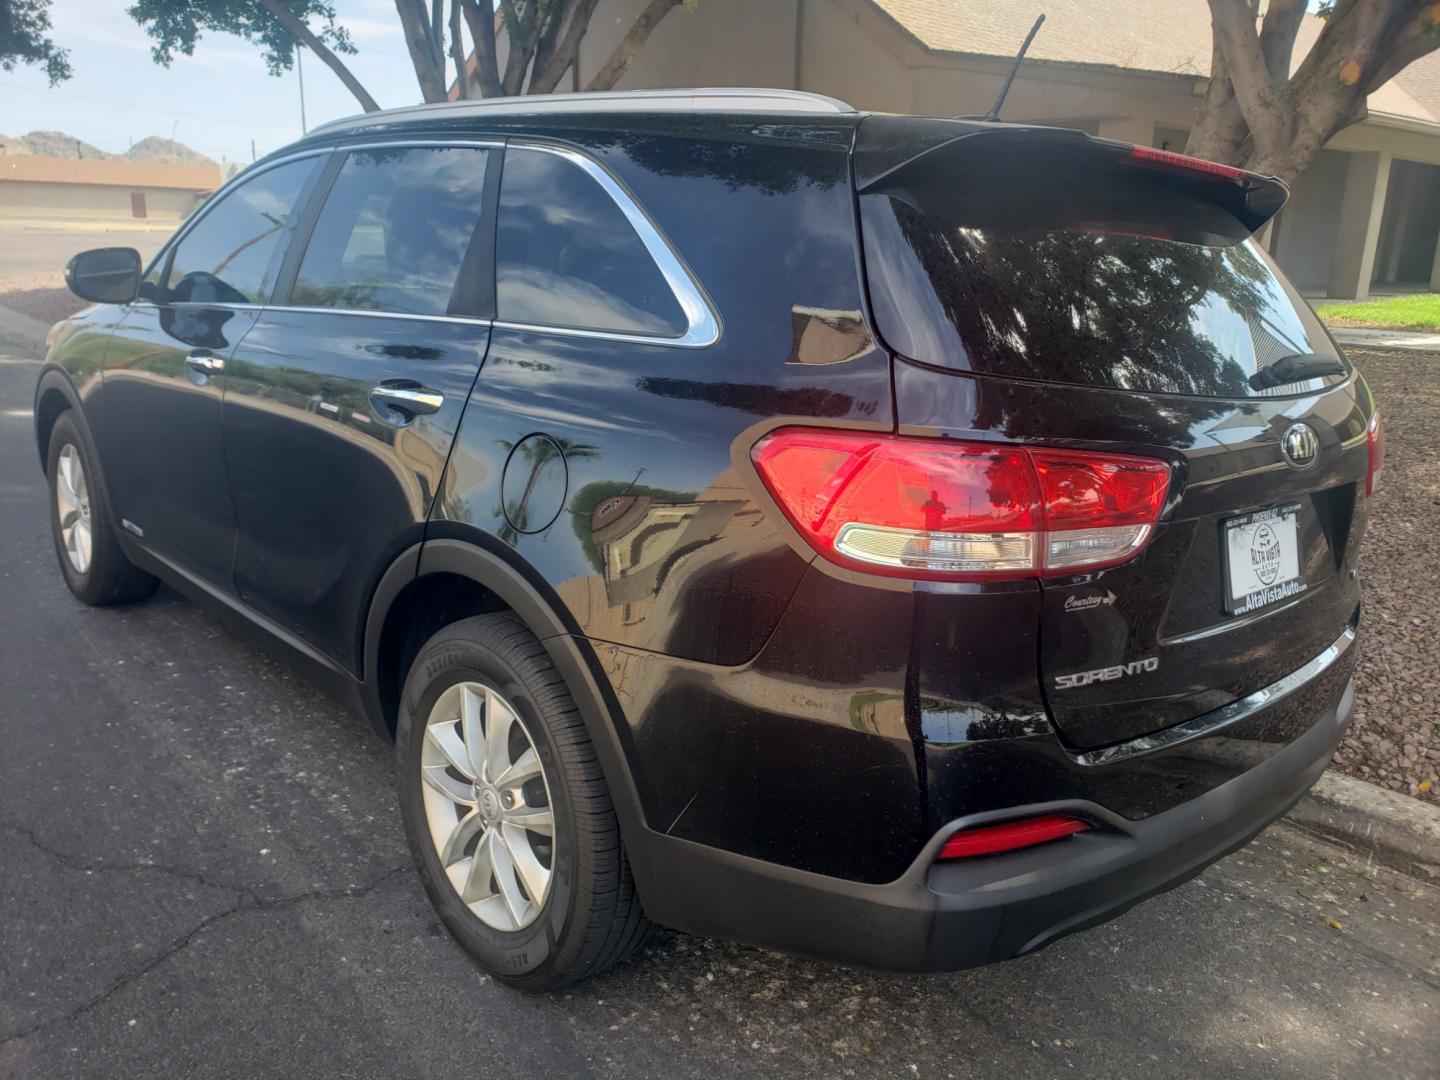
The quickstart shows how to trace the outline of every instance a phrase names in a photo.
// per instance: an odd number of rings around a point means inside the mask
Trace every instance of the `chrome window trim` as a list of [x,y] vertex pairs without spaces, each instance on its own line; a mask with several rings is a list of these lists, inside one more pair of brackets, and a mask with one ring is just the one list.
[[[550,143],[520,139],[419,137],[402,139],[357,142],[310,149],[283,156],[238,173],[215,194],[201,214],[175,234],[160,251],[146,270],[146,276],[209,212],[211,207],[241,181],[286,163],[313,156],[360,152],[371,149],[449,147],[501,150],[509,148],[532,150],[557,156],[578,167],[603,189],[633,228],[687,319],[687,330],[680,336],[651,335],[474,317],[377,311],[372,309],[314,307],[297,305],[180,302],[162,306],[195,306],[236,310],[289,311],[318,314],[342,314],[468,324],[521,332],[636,344],[685,348],[704,348],[717,344],[721,335],[721,322],[702,287],[655,224],[626,188],[601,164],[579,150]],[[151,301],[135,301],[133,305],[161,306]]]
[[561,158],[579,168],[598,184],[620,210],[634,230],[670,289],[687,320],[687,330],[680,336],[651,335],[510,321],[500,317],[498,291],[499,255],[496,251],[497,317],[492,325],[500,329],[632,343],[687,348],[705,348],[717,343],[721,334],[720,320],[698,281],[648,215],[620,182],[598,162],[578,150],[549,143],[525,140],[511,140],[507,149],[532,150]]
[[484,317],[412,313],[385,311],[373,309],[358,309],[281,305],[266,305],[264,310],[268,312],[339,315],[425,321],[483,326],[488,328],[493,325],[493,320]]
[[1198,717],[1151,734],[1098,750],[1072,755],[1072,759],[1078,764],[1088,766],[1111,764],[1137,755],[1175,746],[1211,734],[1281,700],[1316,678],[1339,660],[1355,642],[1357,634],[1355,627],[1347,626],[1340,636],[1316,656],[1280,679],[1236,701]]

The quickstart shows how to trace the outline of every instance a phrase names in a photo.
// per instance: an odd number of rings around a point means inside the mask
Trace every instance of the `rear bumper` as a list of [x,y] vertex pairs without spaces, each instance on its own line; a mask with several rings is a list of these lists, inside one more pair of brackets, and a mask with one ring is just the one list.
[[[1091,801],[1073,799],[1008,808],[1005,817],[1059,810],[1085,817],[1096,826],[1089,831],[1043,847],[990,858],[936,865],[933,858],[949,829],[937,834],[903,875],[887,884],[867,884],[806,872],[649,831],[642,842],[650,849],[637,864],[659,869],[640,882],[648,914],[657,922],[698,934],[732,939],[862,966],[907,971],[955,970],[1029,953],[1066,934],[1109,919],[1150,896],[1180,884],[1246,842],[1290,808],[1316,782],[1345,731],[1353,710],[1353,683],[1347,682],[1337,700],[1294,741],[1231,779],[1168,810],[1137,821],[1124,818]],[[1001,815],[992,813],[963,821],[968,825]]]

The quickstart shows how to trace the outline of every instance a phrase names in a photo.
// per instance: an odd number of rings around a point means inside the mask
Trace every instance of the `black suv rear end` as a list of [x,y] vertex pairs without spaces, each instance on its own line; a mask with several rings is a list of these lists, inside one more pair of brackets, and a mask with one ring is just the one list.
[[[214,238],[226,213],[243,223],[244,175],[122,296],[109,252],[106,300],[58,332],[36,406],[40,443],[54,480],[60,564],[77,595],[97,604],[141,595],[157,573],[276,634],[397,742],[402,806],[421,875],[449,928],[489,968],[522,987],[551,987],[596,971],[633,951],[647,921],[879,967],[942,970],[1025,953],[1188,878],[1282,814],[1318,777],[1349,720],[1359,605],[1356,558],[1383,451],[1377,413],[1364,384],[1253,236],[1285,200],[1277,180],[1055,129],[860,114],[830,100],[778,92],[715,91],[431,106],[333,124],[246,175],[265,189],[254,235]],[[81,568],[64,474],[79,463],[106,494]]]

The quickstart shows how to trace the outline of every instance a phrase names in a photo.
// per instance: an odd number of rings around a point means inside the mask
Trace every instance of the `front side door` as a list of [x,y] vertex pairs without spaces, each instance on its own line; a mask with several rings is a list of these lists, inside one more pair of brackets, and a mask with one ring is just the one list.
[[107,345],[97,429],[103,465],[118,524],[156,553],[216,587],[230,592],[236,528],[223,461],[220,420],[226,361],[252,325],[278,274],[284,236],[321,161],[312,155],[265,168],[225,192],[156,261],[141,287],[141,297],[125,314]]
[[373,585],[397,554],[421,540],[457,426],[488,346],[493,305],[493,205],[500,154],[482,145],[412,145],[343,150],[329,166],[282,268],[275,303],[263,311],[228,365],[223,425],[226,463],[239,528],[234,573],[239,596],[252,608],[354,672],[359,670],[358,633]]

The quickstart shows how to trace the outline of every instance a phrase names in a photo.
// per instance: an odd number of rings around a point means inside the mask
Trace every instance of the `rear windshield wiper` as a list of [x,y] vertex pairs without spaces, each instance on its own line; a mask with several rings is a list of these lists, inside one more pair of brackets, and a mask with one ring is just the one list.
[[1347,370],[1337,357],[1314,353],[1292,355],[1283,358],[1251,375],[1248,381],[1251,388],[1258,391],[1290,383],[1331,375],[1345,375]]

